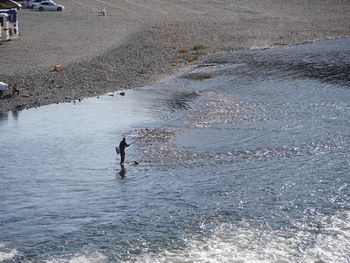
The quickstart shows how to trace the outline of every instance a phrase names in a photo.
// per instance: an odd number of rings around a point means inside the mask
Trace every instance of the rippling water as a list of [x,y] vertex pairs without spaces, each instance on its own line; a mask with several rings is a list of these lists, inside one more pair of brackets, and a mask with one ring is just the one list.
[[[350,172],[350,39],[337,39],[279,49],[258,50],[240,53],[213,55],[184,74],[170,77],[160,84],[127,91],[125,96],[103,96],[69,104],[54,105],[7,114],[0,117],[0,262],[308,262],[350,262]],[[134,144],[127,149],[127,163],[124,171],[118,164],[114,148],[124,134]]]

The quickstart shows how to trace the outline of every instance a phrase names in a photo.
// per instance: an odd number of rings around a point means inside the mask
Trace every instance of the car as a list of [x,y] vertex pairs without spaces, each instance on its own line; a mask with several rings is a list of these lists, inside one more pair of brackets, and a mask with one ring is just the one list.
[[14,8],[18,10],[22,8],[21,4],[17,3],[16,1],[10,0],[0,0],[0,9],[9,9]]
[[34,6],[33,8],[38,10],[41,11],[60,11],[64,10],[64,6],[62,5],[56,4],[55,2],[51,1],[45,1],[38,3],[34,4]]
[[52,2],[49,0],[27,0],[25,6],[28,8],[34,8],[34,6],[38,3],[45,2],[43,1],[48,2]]

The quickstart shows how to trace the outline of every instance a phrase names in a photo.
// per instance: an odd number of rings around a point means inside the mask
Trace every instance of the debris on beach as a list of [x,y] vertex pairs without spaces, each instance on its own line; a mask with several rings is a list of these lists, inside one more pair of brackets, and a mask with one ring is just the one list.
[[106,16],[106,10],[104,9],[100,11],[100,12],[102,16]]
[[62,70],[62,66],[58,64],[57,63],[52,71],[57,72],[61,72]]

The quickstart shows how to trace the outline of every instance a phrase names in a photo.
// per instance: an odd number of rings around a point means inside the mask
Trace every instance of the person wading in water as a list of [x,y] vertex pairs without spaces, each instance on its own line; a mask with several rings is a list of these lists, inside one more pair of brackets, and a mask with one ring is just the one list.
[[126,143],[126,139],[124,136],[123,138],[119,145],[120,153],[121,156],[120,165],[123,165],[124,164],[125,156],[125,148],[129,146],[130,146],[130,145]]

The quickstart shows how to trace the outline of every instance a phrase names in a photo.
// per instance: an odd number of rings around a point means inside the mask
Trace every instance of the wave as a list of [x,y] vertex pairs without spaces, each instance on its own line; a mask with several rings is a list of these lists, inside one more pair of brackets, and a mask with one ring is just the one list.
[[0,262],[3,262],[15,258],[18,253],[16,249],[14,249],[8,248],[8,243],[1,243],[0,241]]
[[50,263],[101,263],[108,262],[107,259],[107,257],[102,254],[98,252],[94,252],[90,254],[88,253],[79,253],[72,255],[74,256],[63,258],[53,258],[45,261],[43,262]]
[[297,222],[293,229],[274,229],[268,226],[262,227],[257,227],[251,222],[242,222],[237,225],[226,223],[222,224],[215,229],[210,237],[200,240],[193,238],[187,240],[187,246],[184,250],[169,251],[165,251],[159,254],[145,254],[129,262],[153,263],[160,262],[208,262],[212,263],[217,262],[304,262],[327,262],[350,263],[350,212],[346,212],[340,212],[334,216],[319,215],[305,222]]

